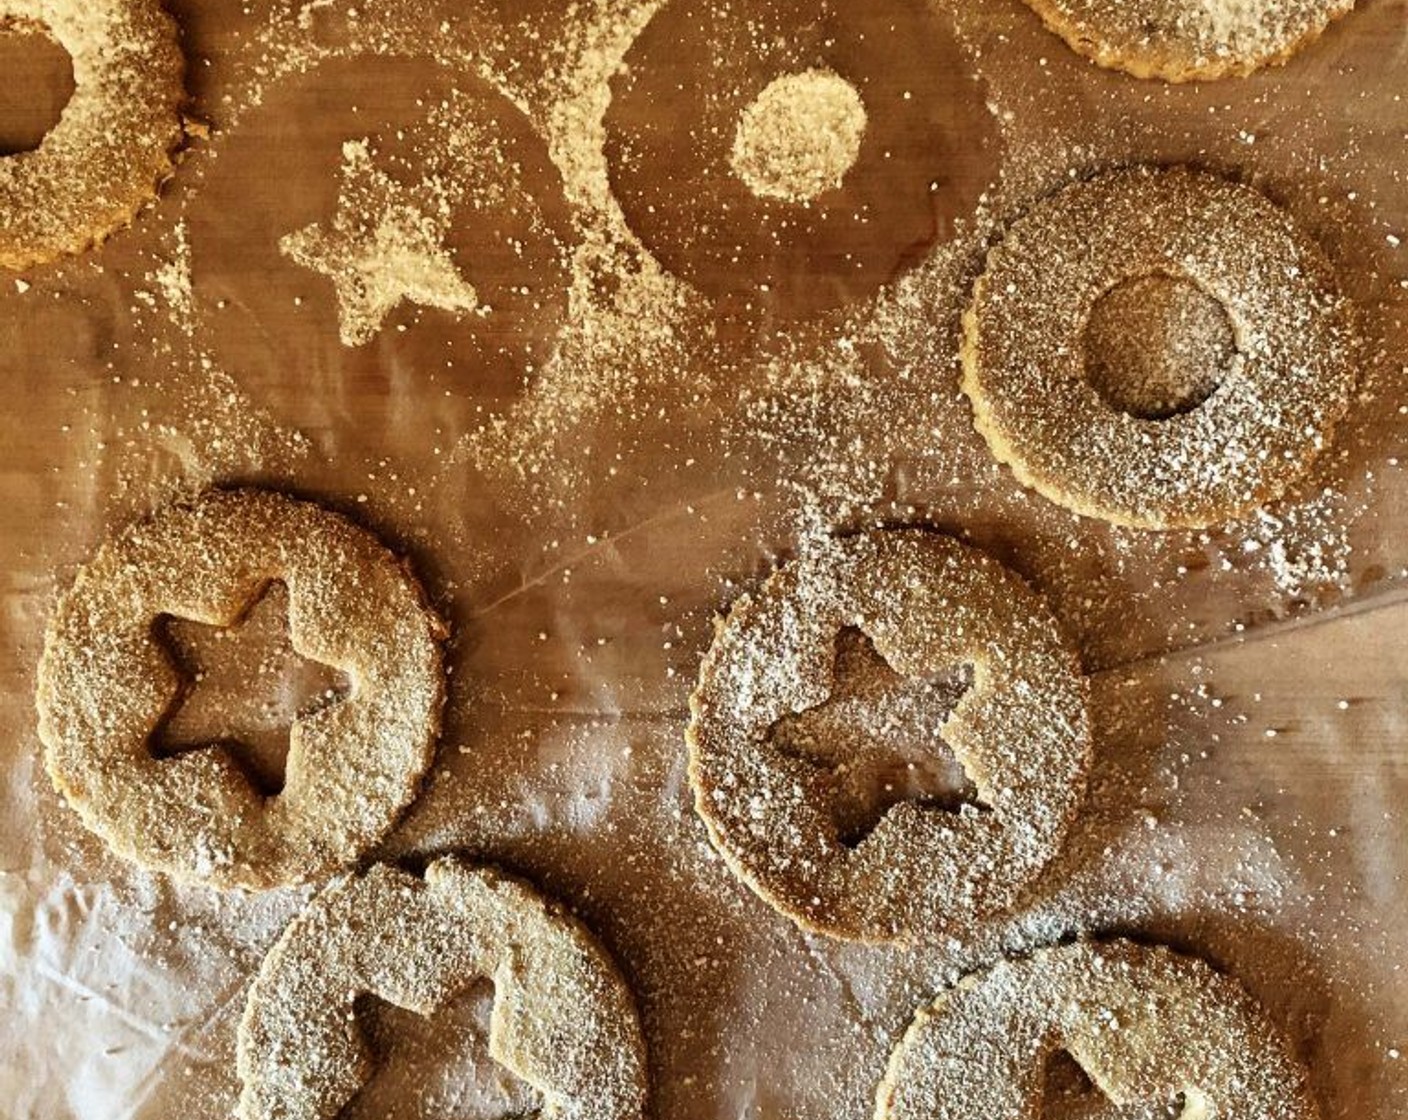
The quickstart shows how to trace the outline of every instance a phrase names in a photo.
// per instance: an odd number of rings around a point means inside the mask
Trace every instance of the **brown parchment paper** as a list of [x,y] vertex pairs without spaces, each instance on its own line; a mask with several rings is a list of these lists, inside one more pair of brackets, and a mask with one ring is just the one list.
[[[1290,66],[1238,82],[1176,88],[1100,72],[1075,57],[1018,1],[691,2],[179,3],[193,116],[208,124],[157,205],[97,252],[0,282],[0,753],[0,1114],[12,1117],[225,1117],[236,1099],[233,1032],[259,959],[307,892],[246,897],[179,887],[116,860],[64,808],[43,776],[31,697],[49,603],[105,534],[174,496],[215,482],[275,484],[343,510],[409,556],[452,626],[452,696],[439,758],[423,795],[377,855],[411,864],[451,849],[502,863],[573,905],[614,951],[639,996],[651,1050],[654,1114],[672,1119],[866,1117],[889,1050],[917,1006],[970,968],[1082,931],[1162,938],[1237,974],[1297,1040],[1328,1118],[1408,1115],[1408,887],[1405,473],[1408,270],[1408,2],[1368,0]],[[739,885],[709,849],[683,774],[686,700],[715,612],[811,535],[877,521],[934,524],[991,547],[1049,596],[1094,676],[1097,758],[1092,792],[1072,843],[1027,909],[972,939],[904,953],[805,937]],[[1364,312],[1363,396],[1302,491],[1246,521],[1205,533],[1122,533],[1054,510],[992,464],[957,390],[954,324],[985,241],[1003,220],[1074,173],[1132,160],[1191,161],[1258,184],[1315,233]],[[402,304],[366,346],[343,345],[330,283],[278,254],[279,236],[332,215],[343,142],[373,136],[390,151],[453,93],[499,172],[483,207],[458,215],[450,245],[492,310],[463,318]],[[773,76],[812,65],[830,65],[862,89],[872,124],[845,189],[799,223],[745,195],[721,163],[739,108]],[[383,1066],[350,1112],[360,1116],[500,1117],[533,1103],[485,1058],[486,991],[479,987],[429,1022],[383,1010],[374,1026]],[[12,144],[58,96],[48,55],[6,47],[1,127]],[[304,678],[277,651],[262,663],[273,699],[248,717],[276,729]],[[278,647],[277,611],[253,633]],[[226,686],[234,704],[254,670]]]

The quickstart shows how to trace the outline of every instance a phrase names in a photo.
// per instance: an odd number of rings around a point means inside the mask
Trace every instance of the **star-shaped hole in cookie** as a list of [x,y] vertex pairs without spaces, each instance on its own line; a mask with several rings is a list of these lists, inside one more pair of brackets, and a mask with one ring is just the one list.
[[393,1115],[403,1120],[506,1120],[539,1116],[543,1106],[542,1094],[489,1056],[488,1040],[495,988],[490,980],[480,980],[426,1016],[365,993],[358,996],[353,1008],[376,1069],[339,1115],[344,1120],[378,1120]]
[[293,648],[288,629],[288,590],[282,582],[269,582],[231,627],[216,627],[172,616],[163,616],[156,625],[157,637],[174,659],[181,682],[181,689],[151,737],[150,750],[159,759],[217,746],[225,747],[259,792],[273,797],[283,790],[291,724],[347,697],[351,691],[350,678],[335,668],[304,658]]
[[1041,1107],[1039,1114],[1042,1120],[1196,1120],[1205,1114],[1194,1110],[1193,1102],[1181,1094],[1164,1103],[1137,1102],[1124,1105],[1116,1104],[1095,1083],[1077,1059],[1066,1050],[1058,1050],[1047,1059],[1043,1072]]
[[965,664],[937,677],[909,678],[895,672],[861,629],[846,626],[837,635],[832,691],[823,703],[777,722],[768,733],[769,742],[784,755],[806,762],[828,773],[833,792],[832,809],[840,841],[853,848],[869,836],[892,807],[905,801],[962,814],[989,811],[962,763],[942,738],[942,727],[973,682],[973,667]]

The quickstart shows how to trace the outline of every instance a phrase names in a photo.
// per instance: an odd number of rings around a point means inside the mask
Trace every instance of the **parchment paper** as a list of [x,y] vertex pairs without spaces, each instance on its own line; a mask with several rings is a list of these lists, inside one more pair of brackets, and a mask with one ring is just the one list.
[[[453,694],[439,758],[425,792],[378,856],[411,862],[454,849],[508,866],[574,906],[619,959],[640,999],[651,1050],[654,1114],[672,1120],[865,1118],[889,1050],[917,1007],[970,968],[1077,932],[1133,932],[1195,951],[1237,975],[1299,1042],[1327,1118],[1408,1116],[1407,886],[1408,684],[1404,447],[1408,223],[1408,2],[1369,0],[1291,66],[1240,82],[1173,88],[1103,73],[1076,58],[1017,0],[921,10],[901,0],[842,5],[641,3],[180,4],[195,116],[210,123],[158,204],[97,252],[19,277],[0,276],[0,729],[0,1113],[13,1117],[225,1117],[237,1098],[233,1033],[259,959],[307,892],[245,897],[178,887],[115,859],[65,809],[43,775],[31,698],[48,604],[104,535],[173,496],[214,482],[280,485],[345,511],[409,555],[453,628]],[[686,699],[714,614],[809,534],[878,521],[935,524],[990,546],[1049,595],[1095,677],[1096,778],[1075,838],[1028,910],[968,941],[907,953],[805,937],[735,881],[709,848],[683,776]],[[1243,523],[1204,534],[1125,534],[1057,512],[993,465],[956,388],[952,313],[994,227],[1071,173],[1137,159],[1196,162],[1257,183],[1320,238],[1365,313],[1364,395],[1304,491]],[[342,142],[414,128],[453,89],[505,157],[505,202],[461,223],[454,248],[494,310],[469,320],[403,305],[366,347],[343,346],[329,282],[281,258],[276,237],[331,214]],[[828,215],[790,239],[722,173],[713,152],[742,101],[777,73],[820,61],[848,75],[868,98],[873,145]],[[480,988],[426,1024],[385,1012],[377,1030],[386,1063],[352,1111],[360,1115],[499,1117],[532,1102],[484,1057],[485,994]],[[691,228],[729,205],[743,264]],[[299,679],[279,671],[268,715],[276,725]],[[44,64],[12,71],[52,100]]]

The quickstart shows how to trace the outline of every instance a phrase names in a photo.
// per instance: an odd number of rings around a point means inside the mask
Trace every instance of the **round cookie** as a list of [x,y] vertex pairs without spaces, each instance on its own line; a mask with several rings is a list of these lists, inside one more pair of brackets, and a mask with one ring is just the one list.
[[184,65],[176,27],[157,0],[0,0],[0,34],[11,28],[37,28],[51,35],[71,56],[75,90],[60,119],[36,150],[0,157],[0,268],[22,269],[87,249],[130,221],[172,171],[172,152],[183,141]]
[[[998,459],[1010,465],[1018,480],[1077,513],[1139,528],[1203,527],[1234,518],[1284,493],[1323,448],[1348,407],[1356,380],[1354,313],[1323,254],[1280,209],[1252,188],[1192,170],[1139,167],[1108,172],[1065,188],[1015,221],[989,255],[965,318],[963,389],[972,401],[976,426]],[[1163,419],[1144,419],[1115,408],[1090,384],[1084,338],[1096,307],[1110,292],[1152,276],[1197,287],[1224,310],[1236,349],[1216,389],[1194,407]]]
[[[727,863],[760,896],[803,927],[846,939],[913,942],[943,938],[986,914],[1010,908],[1059,849],[1083,796],[1091,749],[1087,683],[1044,600],[989,556],[944,536],[918,531],[879,531],[840,540],[781,567],[755,595],[739,600],[718,627],[691,701],[689,772],[697,809]],[[843,840],[836,818],[836,775],[780,748],[771,737],[781,721],[822,705],[834,694],[837,638],[845,628],[858,628],[895,673],[919,680],[965,665],[973,666],[973,682],[934,735],[940,732],[976,787],[976,801],[955,811],[910,800],[889,806],[874,829],[853,845]]]
[[[313,880],[354,862],[385,834],[414,795],[432,759],[445,692],[440,643],[445,633],[407,569],[369,533],[317,506],[265,491],[216,491],[163,510],[105,543],[55,605],[39,670],[37,701],[46,765],[57,789],[117,854],[174,876],[215,886],[258,889]],[[168,615],[226,628],[238,621],[274,580],[287,584],[290,642],[299,655],[342,670],[352,681],[352,693],[339,703],[298,718],[290,727],[285,786],[276,796],[265,797],[223,745],[158,759],[152,754],[151,737],[181,693],[183,683],[155,628]]]
[[365,993],[420,1014],[431,1014],[479,978],[492,979],[496,991],[488,1043],[491,1057],[543,1094],[543,1116],[565,1120],[640,1120],[646,1097],[645,1049],[632,996],[608,955],[581,924],[518,881],[448,856],[430,864],[423,879],[383,864],[326,888],[288,928],[269,952],[250,991],[237,1039],[237,1068],[244,1086],[236,1113],[243,1120],[328,1120],[337,1115],[371,1074],[372,1063],[354,1016],[354,1000]]
[[1318,38],[1332,21],[1352,11],[1355,0],[1261,0],[1252,4],[1241,0],[1026,0],[1046,25],[1075,51],[1102,66],[1126,72],[1138,78],[1159,78],[1173,83],[1247,75],[1264,66],[1281,63]]
[[919,1013],[893,1053],[877,1095],[875,1120],[1036,1120],[1043,1115],[1043,1085],[1049,1061],[1063,1052],[1074,1058],[1091,1082],[1121,1111],[1144,1106],[1149,1116],[1180,1116],[1185,1120],[1314,1120],[1317,1114],[1305,1071],[1288,1042],[1240,985],[1202,962],[1167,950],[1122,940],[1105,943],[1080,942],[1039,952],[1029,959],[1005,962],[968,978]]

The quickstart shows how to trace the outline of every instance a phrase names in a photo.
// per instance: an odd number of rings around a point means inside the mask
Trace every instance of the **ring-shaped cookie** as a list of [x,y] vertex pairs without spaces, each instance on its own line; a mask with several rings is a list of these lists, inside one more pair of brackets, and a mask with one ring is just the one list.
[[1120,70],[1139,78],[1181,82],[1247,75],[1264,66],[1282,63],[1319,37],[1332,21],[1351,12],[1356,0],[1265,0],[1250,4],[1210,3],[1206,0],[1026,0],[1048,27],[1075,51],[1106,68]]
[[266,957],[250,992],[237,1038],[237,1065],[243,1088],[237,1111],[242,1120],[331,1120],[369,1077],[373,1066],[354,1014],[354,999],[368,994],[413,1012],[430,1015],[478,979],[490,978],[495,990],[489,1037],[490,1056],[541,1093],[547,1120],[640,1120],[646,1096],[645,1048],[632,995],[609,956],[581,924],[516,879],[448,857],[430,864],[423,879],[383,864],[326,888],[287,929]]
[[70,54],[75,89],[59,120],[35,150],[0,157],[0,268],[22,269],[87,249],[130,221],[172,171],[172,153],[183,139],[184,63],[176,27],[157,0],[88,0],[78,3],[55,0],[0,0],[0,31],[35,28],[50,35]]
[[[105,543],[58,602],[48,627],[37,696],[46,765],[55,785],[88,826],[120,855],[177,877],[216,886],[256,889],[313,880],[353,862],[383,836],[415,794],[433,756],[444,695],[440,622],[426,606],[419,585],[395,556],[365,530],[314,505],[271,492],[215,490],[188,504],[174,504]],[[343,701],[300,717],[290,726],[285,785],[277,796],[265,797],[222,744],[158,759],[151,749],[152,736],[180,693],[182,682],[156,627],[171,616],[225,628],[236,623],[274,580],[287,585],[290,643],[300,655],[341,670],[353,684]]]
[[[1074,1058],[1093,1084],[1126,1116],[1128,1108],[1146,1106],[1150,1116],[1179,1115],[1184,1120],[1314,1120],[1317,1113],[1305,1070],[1289,1043],[1240,984],[1196,959],[1127,941],[1081,942],[1046,950],[969,977],[919,1013],[893,1053],[877,1094],[875,1120],[1036,1120],[1043,1115],[1043,1082],[1048,1062],[1062,1051]],[[1182,1113],[1168,1110],[1181,1097]]]
[[[1087,682],[1044,600],[990,556],[949,538],[921,531],[878,531],[837,541],[781,567],[755,595],[741,598],[720,623],[691,701],[689,773],[697,808],[715,845],[738,875],[770,904],[806,928],[849,940],[916,942],[950,936],[980,916],[1012,907],[1058,850],[1083,797],[1091,750]],[[958,811],[905,801],[890,807],[873,830],[853,846],[843,843],[832,810],[832,775],[775,747],[769,736],[778,722],[824,703],[832,693],[837,635],[846,627],[858,628],[897,674],[920,679],[971,664],[974,681],[938,731],[968,772],[984,811]]]
[[[1192,170],[1139,167],[1108,172],[1067,187],[1015,221],[989,255],[965,318],[963,388],[973,404],[976,424],[997,459],[1009,464],[1019,481],[1080,514],[1140,528],[1203,527],[1233,518],[1282,495],[1326,445],[1335,425],[1347,410],[1356,380],[1354,314],[1324,256],[1278,207],[1252,188]],[[1084,331],[1099,300],[1121,284],[1153,276],[1189,282],[1220,303],[1230,323],[1237,350],[1218,387],[1199,406],[1165,419],[1142,419],[1109,405],[1085,376]]]

